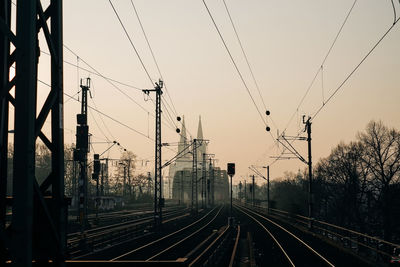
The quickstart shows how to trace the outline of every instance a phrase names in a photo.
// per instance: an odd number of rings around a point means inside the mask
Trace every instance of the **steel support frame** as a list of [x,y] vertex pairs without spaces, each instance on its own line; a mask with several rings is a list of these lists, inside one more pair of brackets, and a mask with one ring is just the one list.
[[[8,90],[9,84],[9,63],[8,61],[10,53],[10,42],[5,33],[0,36],[0,51],[1,63],[0,77],[1,81],[0,116],[0,238],[4,239],[5,234],[7,206],[6,202],[7,190],[8,162],[8,134],[9,112]],[[6,29],[10,29],[11,17],[11,0],[2,0],[0,8],[0,17]],[[4,262],[5,260],[4,256],[6,251],[0,251],[0,262]]]
[[155,227],[159,227],[162,223],[162,207],[163,203],[162,190],[162,156],[161,152],[162,148],[161,137],[161,117],[162,113],[161,106],[161,97],[163,93],[162,90],[163,85],[163,81],[160,80],[159,83],[155,83],[155,89],[150,89],[141,90],[147,95],[151,92],[156,92],[156,103],[155,134],[155,176],[154,191],[155,189],[154,196],[154,221]]
[[[7,176],[8,134],[10,130],[8,125],[9,109],[9,104],[14,105],[14,148],[12,181],[13,185],[12,200],[9,204],[12,208],[11,224],[6,228],[2,223],[0,237],[6,253],[5,257],[17,266],[32,266],[32,259],[38,262],[51,260],[58,265],[62,265],[65,259],[66,247],[66,229],[67,217],[66,202],[64,198],[64,151],[63,128],[63,67],[62,0],[51,0],[49,5],[44,11],[40,0],[21,0],[16,2],[16,31],[15,35],[10,29],[11,13],[11,0],[0,0],[0,25],[1,37],[0,44],[1,70],[0,119],[0,146],[0,171],[1,179],[0,205],[1,219],[5,216],[5,189],[7,185]],[[51,89],[41,109],[37,112],[37,76],[39,51],[38,34],[41,29],[43,33],[51,56]],[[35,177],[35,156],[36,140],[39,137],[51,152],[51,171],[48,177],[39,185]],[[51,113],[51,139],[43,133],[42,127]],[[15,66],[15,75],[10,81],[9,77],[10,68]],[[10,54],[11,42],[16,49]],[[14,88],[15,92],[14,97],[9,91]],[[48,22],[50,18],[50,29]]]
[[202,156],[202,207],[203,209],[207,207],[206,198],[206,164],[206,153],[203,153]]
[[157,84],[155,88],[156,94],[156,120],[155,143],[155,197],[154,210],[155,208],[154,216],[156,227],[162,223],[162,177],[162,170],[161,165],[162,161],[161,152],[162,147],[161,142],[161,112],[162,114],[161,105],[161,97],[162,93],[161,86]]
[[191,211],[197,213],[198,211],[197,192],[197,139],[193,139],[193,149],[192,154],[193,158],[192,165],[192,170],[191,189]]

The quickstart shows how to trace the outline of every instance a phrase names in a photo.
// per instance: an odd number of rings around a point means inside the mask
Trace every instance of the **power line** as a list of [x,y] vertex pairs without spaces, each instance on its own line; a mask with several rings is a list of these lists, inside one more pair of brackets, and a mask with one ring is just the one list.
[[336,94],[350,78],[358,69],[371,54],[375,49],[394,27],[400,19],[399,17],[389,28],[378,41],[369,51],[355,67],[346,77],[342,82],[319,109],[313,114],[312,119],[313,120],[325,106]]
[[137,11],[137,10],[133,2],[133,0],[131,0],[131,3],[137,18],[144,36],[150,51],[155,64],[159,74],[161,78],[164,82],[164,88],[167,90],[165,90],[171,102],[173,109],[172,111],[174,112],[175,116],[177,116],[177,113],[173,102],[166,85],[162,74],[160,70],[159,66],[152,48],[148,39],[142,23]]
[[122,21],[120,18],[118,13],[113,5],[111,0],[109,0],[109,2],[112,8],[120,23],[129,41],[137,56],[140,62],[148,77],[152,85],[153,85],[153,81],[146,67],[135,46]]
[[266,125],[266,124],[265,120],[256,103],[242,75],[228,47],[211,13],[205,1],[206,0],[202,0],[203,3],[212,21],[214,26],[217,31],[230,58],[239,76],[249,95],[253,103],[259,114],[262,121],[263,121],[264,125]]
[[355,5],[357,2],[357,0],[354,0],[354,1],[344,20],[335,37],[323,60],[314,76],[305,93],[301,99],[295,111],[292,115],[285,127],[284,132],[283,130],[284,133],[292,121],[294,117],[303,103],[306,97],[314,84],[315,81],[322,69],[322,67],[325,63],[332,50],[338,39],[353,10]]
[[[81,61],[94,71],[101,77],[103,78],[111,85],[117,90],[124,95],[130,100],[138,106],[147,113],[149,113],[149,111],[141,105],[129,95],[126,93],[112,82],[112,81],[103,75],[97,70],[93,67],[86,61],[80,57],[79,57]],[[69,51],[76,56],[78,56],[75,52],[64,44],[62,45]],[[152,116],[154,116],[153,114]]]
[[[100,114],[117,123],[134,132],[152,141],[154,141],[155,140],[151,138],[139,131],[116,119],[110,116],[99,110],[88,105],[88,108]],[[81,101],[72,96],[67,93],[64,92],[62,93],[71,99],[72,99],[80,103]],[[43,81],[38,79],[38,81],[46,86],[51,87],[51,85]]]
[[[113,83],[114,82],[121,83],[117,81],[115,81],[103,75],[86,61],[77,55],[78,54],[64,44],[64,47],[70,52],[76,56],[84,63],[90,68],[94,71],[95,74],[103,78],[104,79],[116,89],[137,105],[148,114],[152,116],[152,117],[156,117],[152,113],[141,105],[136,101],[129,95]],[[177,129],[172,127],[164,123],[162,124],[164,124],[171,128],[174,131]],[[70,100],[71,98],[66,101],[66,102]],[[136,87],[132,87],[135,88],[136,90]]]
[[[89,108],[98,113],[119,124],[132,131],[152,141],[154,141],[155,140],[149,137],[143,133],[120,121],[101,111],[88,105],[88,109]],[[80,102],[79,100],[74,98],[68,94],[64,92],[65,95],[69,97],[78,102]]]
[[[106,77],[99,72],[86,61],[78,56],[74,51],[65,45],[64,46],[65,48],[73,54],[77,56],[83,62],[93,70],[95,72],[90,72],[103,78],[108,82],[116,89],[124,95],[130,100],[139,106],[140,108],[153,117],[156,117],[152,113],[145,108],[136,101],[129,95],[121,89],[111,82],[121,83],[120,84],[132,87],[128,85],[122,83]],[[111,136],[113,136],[112,134],[105,124],[103,120],[103,125],[104,125]],[[94,105],[97,110],[97,107],[93,99],[92,100]],[[170,127],[174,132],[177,128]],[[70,98],[65,101],[65,103],[69,101],[69,100],[74,98]],[[86,70],[86,69],[80,67],[79,69],[83,69]],[[79,92],[74,95],[75,97]],[[75,67],[79,67],[76,64]],[[133,87],[134,88],[136,89],[136,87]]]
[[[82,67],[77,64],[75,64],[66,60],[62,61],[66,64],[79,69],[85,71],[89,73],[103,78],[106,80],[108,80],[119,84],[133,89],[139,90],[141,91],[142,89],[136,86],[131,85],[106,76],[104,76],[97,72],[89,70],[89,69]],[[88,65],[85,61],[80,58],[80,56],[68,49],[67,48],[65,44],[64,47],[80,59],[87,65]],[[50,56],[51,55],[47,52],[42,50],[40,50],[40,52],[46,55]]]
[[[105,128],[108,132],[112,138],[114,141],[115,139],[115,138],[111,132],[108,127],[105,123],[102,116],[99,116]],[[91,100],[96,109],[98,109],[96,104],[93,98],[91,98]],[[92,87],[94,91],[94,89],[93,82],[92,83]]]
[[[237,31],[231,15],[225,0],[223,0],[224,5],[230,20],[231,24],[233,28],[237,39],[244,57],[250,72],[255,85],[258,92],[260,98],[264,107],[264,111],[268,111],[267,110],[264,100],[262,96],[256,79],[255,78],[254,74],[247,56],[241,41],[239,35]],[[271,118],[271,121],[274,125],[276,129],[278,128],[274,121]],[[275,143],[276,141],[271,132],[269,132],[271,137],[272,138]],[[265,124],[267,124],[266,122],[265,120]]]
[[[98,113],[119,124],[144,137],[152,141],[154,141],[154,140],[141,132],[133,128],[110,116],[99,110],[88,105],[88,109],[89,108]],[[81,101],[72,96],[67,93],[64,92],[62,93],[71,99],[72,99],[80,103]],[[52,87],[49,84],[41,80],[39,80],[37,81],[49,87]]]
[[[115,140],[115,138],[113,134],[111,133],[110,129],[109,129],[104,121],[102,116],[99,116],[101,121],[103,124],[107,131],[110,135],[113,140]],[[96,120],[92,114],[94,121],[95,119],[96,124],[99,129],[107,139],[108,139],[101,129],[100,128],[96,121]],[[92,97],[92,101],[95,108],[98,109],[96,104],[93,99]]]
[[257,81],[255,78],[254,74],[248,59],[247,54],[246,54],[239,36],[236,28],[229,10],[225,0],[223,0],[224,5],[230,20],[232,26],[239,44],[244,57],[250,72],[255,85],[258,92],[263,105],[265,110],[267,109],[263,98],[260,91]]

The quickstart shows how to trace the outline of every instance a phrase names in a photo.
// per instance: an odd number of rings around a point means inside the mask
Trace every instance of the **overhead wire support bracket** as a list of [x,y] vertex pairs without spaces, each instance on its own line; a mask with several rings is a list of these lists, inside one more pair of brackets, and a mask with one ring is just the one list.
[[[288,151],[301,161],[306,164],[308,164],[308,163],[300,154],[286,138],[283,134],[281,137],[276,140],[283,145]],[[294,140],[308,140],[307,139],[302,139],[304,138],[300,139],[291,139]],[[288,145],[288,146],[283,142],[280,140],[283,139]],[[282,159],[282,157],[279,158]]]

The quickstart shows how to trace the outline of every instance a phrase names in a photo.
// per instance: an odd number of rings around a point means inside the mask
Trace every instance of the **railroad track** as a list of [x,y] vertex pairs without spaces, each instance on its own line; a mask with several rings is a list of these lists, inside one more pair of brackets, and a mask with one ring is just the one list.
[[[107,223],[104,221],[102,221],[103,226],[96,227],[86,230],[86,234],[89,234],[114,228],[119,226],[128,225],[132,223],[147,221],[152,219],[154,211],[153,210],[149,211],[135,211],[129,212],[125,211],[121,212],[114,212],[100,219],[105,220],[112,223]],[[173,208],[175,209],[165,210],[164,212],[166,216],[177,214],[187,211],[189,209],[177,209]],[[67,235],[68,240],[73,240],[80,237],[82,233],[79,231],[71,233]]]
[[[274,221],[247,208],[235,204],[234,206],[238,211],[252,220],[270,237],[271,249],[270,253],[274,253],[267,258],[273,259],[275,264],[280,264],[288,266],[336,266],[318,251],[305,242],[304,240]],[[263,259],[265,260],[264,264],[268,264],[268,259]],[[231,256],[235,258],[235,255]]]
[[[107,212],[99,213],[97,217],[95,214],[89,214],[87,219],[90,226],[91,225],[104,226],[110,224],[121,222],[134,219],[134,218],[138,218],[153,214],[154,210],[152,207],[147,209],[138,209],[126,210]],[[182,207],[171,206],[171,207],[164,209],[165,212],[169,211],[178,210],[182,208]],[[69,223],[77,223],[75,216],[70,216]]]
[[[69,234],[67,243],[70,256],[73,258],[89,253],[114,244],[148,234],[150,234],[151,227],[154,219],[153,216],[149,216],[142,218],[130,220],[101,227],[90,229],[83,233],[73,233]],[[165,222],[177,219],[189,215],[186,208],[181,210],[175,210],[164,213]]]
[[147,263],[167,261],[173,264],[183,264],[186,266],[196,266],[208,260],[214,255],[216,250],[222,247],[221,245],[228,241],[232,228],[226,225],[226,217],[222,206],[213,209],[196,221],[176,231],[161,237],[136,248],[126,252],[111,259],[112,262],[131,261]]

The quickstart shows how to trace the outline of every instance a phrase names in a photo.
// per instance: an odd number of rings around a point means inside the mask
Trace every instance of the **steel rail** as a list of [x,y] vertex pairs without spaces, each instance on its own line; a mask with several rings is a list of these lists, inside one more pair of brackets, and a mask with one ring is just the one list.
[[223,237],[230,228],[230,226],[228,225],[221,234],[219,234],[217,238],[205,249],[204,249],[202,253],[197,257],[188,265],[189,267],[194,266],[196,266],[197,263],[205,253],[207,253],[215,244],[217,242]]
[[187,240],[193,236],[201,231],[212,223],[217,218],[220,213],[222,209],[222,207],[221,207],[214,217],[206,224],[205,225],[189,235],[182,239],[165,249],[149,258],[145,261],[150,261],[163,254],[172,249],[183,242]]
[[137,248],[125,253],[113,258],[109,261],[115,261],[120,259],[128,255],[136,252],[150,246],[159,242],[163,240],[179,233],[198,223],[207,217],[211,213],[216,209],[216,207],[210,211],[201,218],[198,220],[178,230],[163,237],[148,243],[147,244]]
[[233,267],[235,257],[238,244],[238,243],[240,236],[240,225],[238,225],[237,234],[235,241],[234,247],[232,253],[229,265],[229,267]]
[[[332,267],[336,266],[330,262],[324,257],[310,246],[298,237],[291,232],[275,222],[266,217],[255,212],[245,207],[241,207],[244,209],[260,217],[276,226],[294,238],[299,242],[302,244],[314,254],[321,258],[326,263],[330,266]],[[235,204],[238,208],[239,206]]]
[[239,205],[234,204],[234,205],[237,209],[251,218],[258,224],[270,235],[273,240],[278,246],[288,261],[289,261],[290,265],[294,267],[295,266],[293,262],[290,258],[289,256],[282,246],[272,233],[258,220],[254,217],[248,213],[238,206]]

